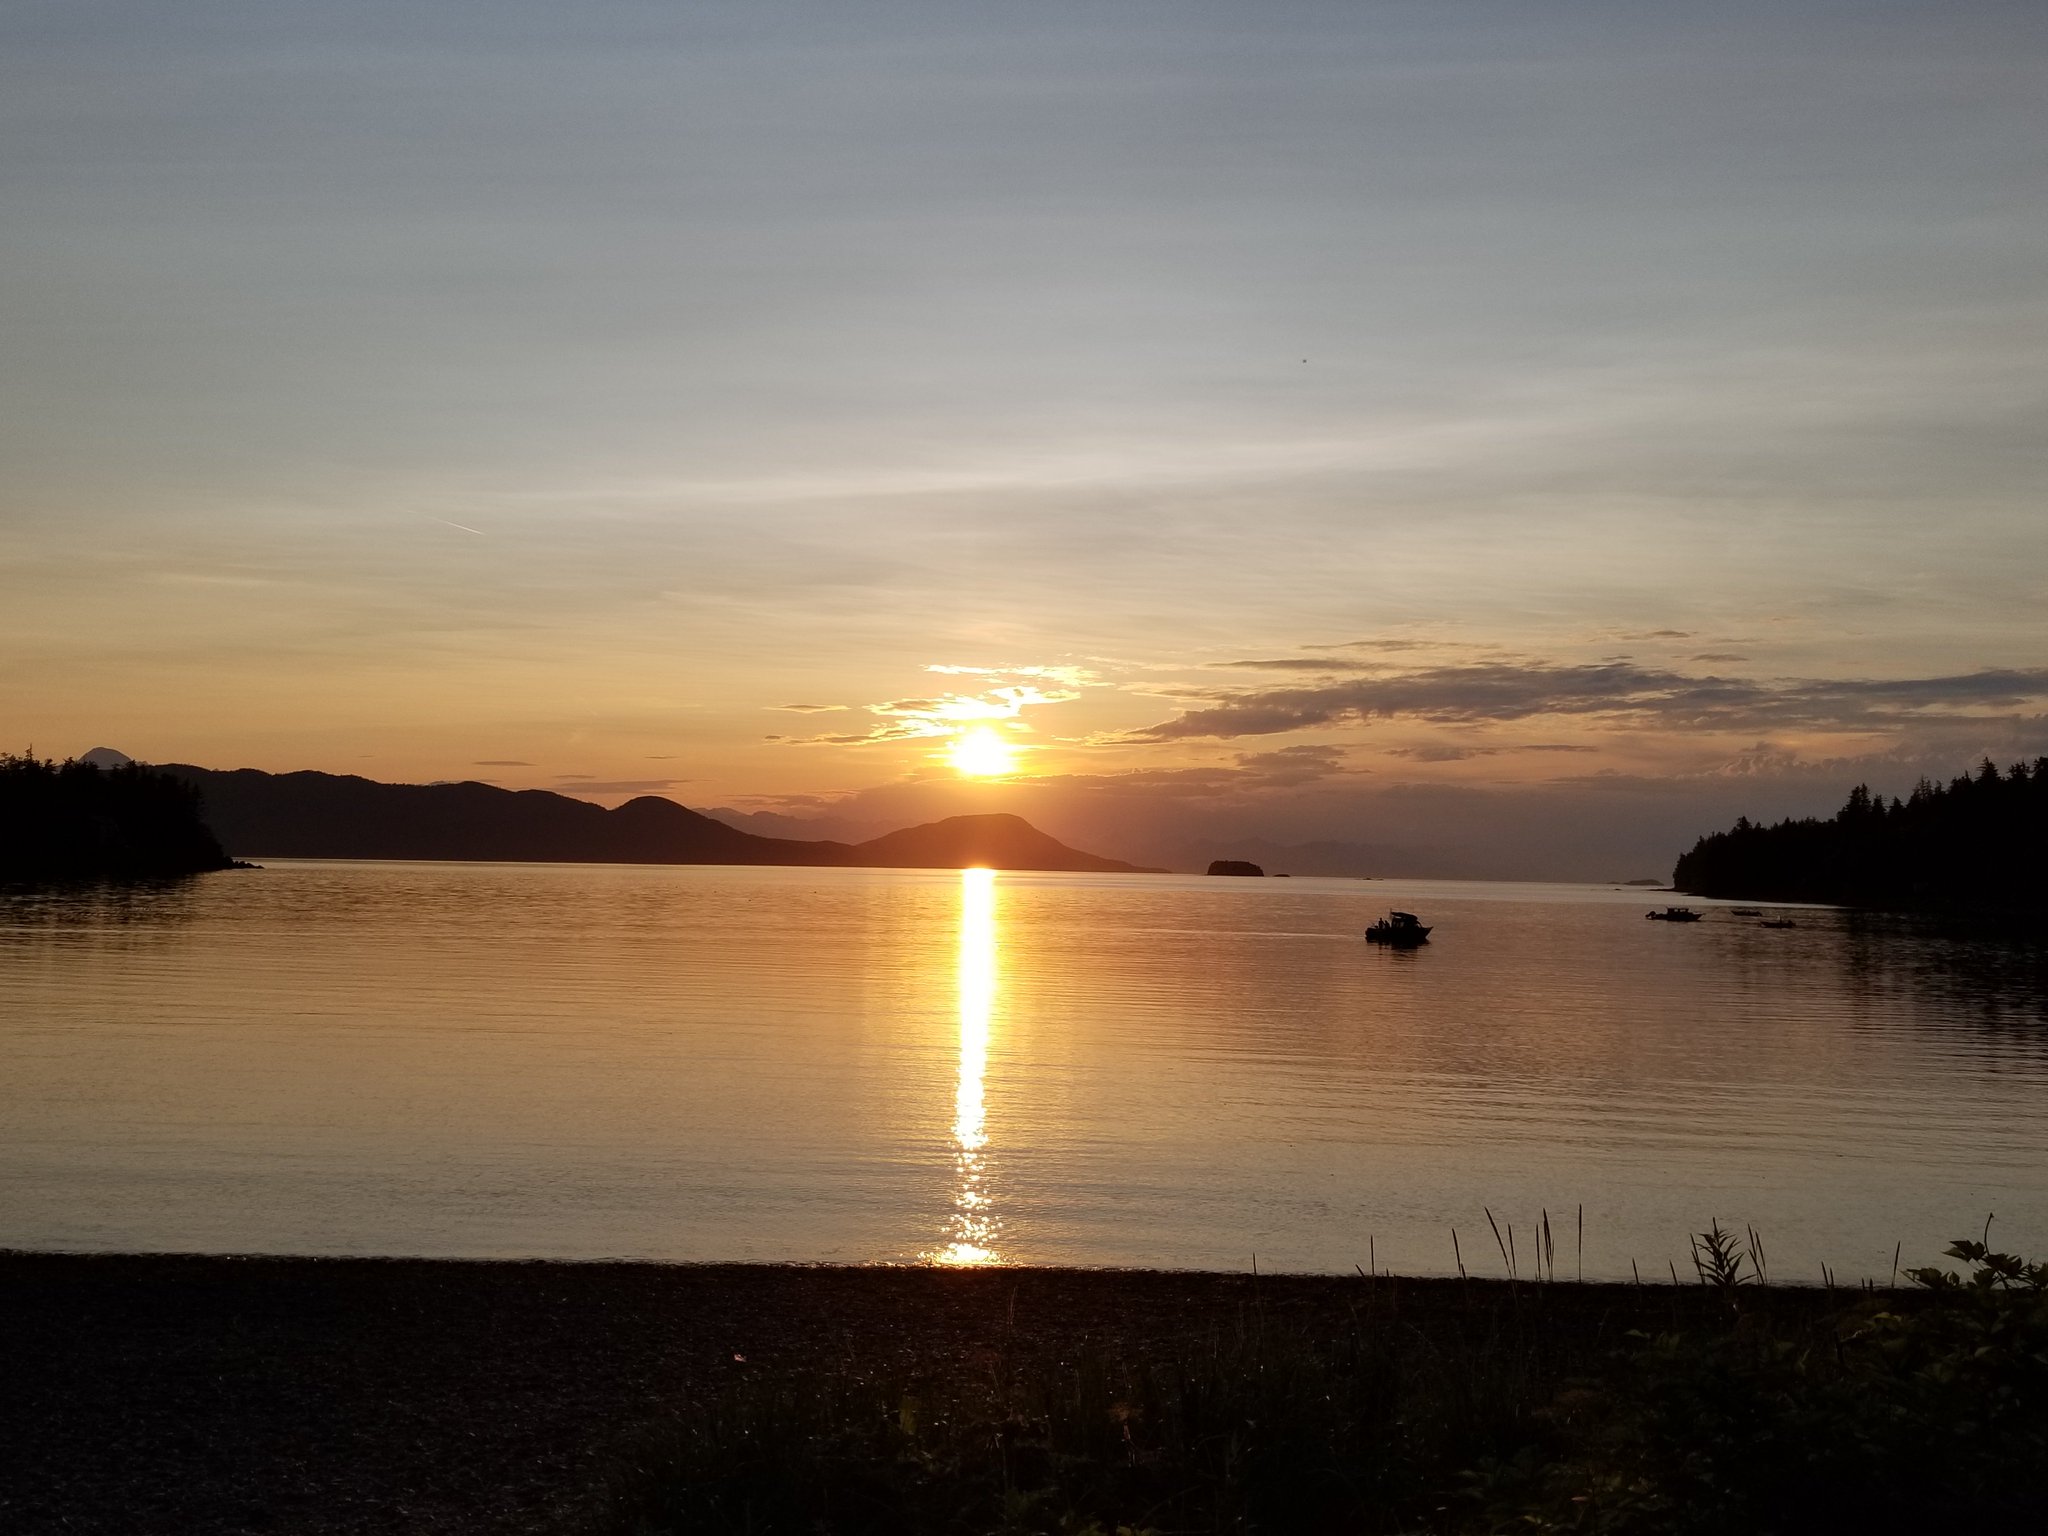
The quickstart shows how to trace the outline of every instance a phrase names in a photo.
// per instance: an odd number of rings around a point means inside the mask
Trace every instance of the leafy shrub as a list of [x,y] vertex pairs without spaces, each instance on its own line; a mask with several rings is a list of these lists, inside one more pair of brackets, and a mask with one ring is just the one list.
[[[1007,1356],[973,1380],[960,1370],[871,1371],[852,1360],[745,1387],[673,1427],[625,1480],[617,1528],[626,1532],[960,1533],[1455,1532],[1743,1533],[2048,1528],[2048,1269],[1964,1240],[1947,1250],[1971,1271],[1911,1270],[1917,1290],[1855,1293],[1838,1304],[1820,1293],[1771,1291],[1754,1232],[1745,1247],[1714,1226],[1695,1245],[1702,1287],[1534,1287],[1436,1291],[1440,1305],[1363,1311],[1344,1322],[1243,1323],[1236,1331],[1123,1351],[1113,1347]],[[1609,1327],[1612,1316],[1670,1319],[1670,1328]]]
[[1924,1294],[1902,1298],[1876,1292],[1805,1336],[1764,1327],[1747,1315],[1717,1333],[1640,1336],[1607,1381],[1552,1412],[1554,1440],[1546,1453],[1484,1468],[1467,1486],[1487,1530],[1627,1532],[1893,1531],[1957,1525],[2040,1529],[2048,1514],[2048,1269],[1961,1239],[1946,1253],[1975,1267],[1966,1279],[1938,1267],[1908,1271]]

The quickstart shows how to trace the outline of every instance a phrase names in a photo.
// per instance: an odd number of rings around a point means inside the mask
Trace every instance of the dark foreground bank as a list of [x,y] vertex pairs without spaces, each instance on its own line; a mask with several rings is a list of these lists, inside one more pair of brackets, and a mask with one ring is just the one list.
[[1906,1529],[1920,1494],[1893,1492],[1904,1446],[1956,1486],[1928,1483],[1950,1512],[2035,1522],[2048,1506],[2048,1355],[2039,1296],[1563,1285],[1154,1273],[448,1263],[0,1254],[0,1528],[12,1532],[595,1532],[754,1529],[842,1530],[1685,1529],[1740,1475],[1800,1504],[1743,1528],[1815,1529],[1808,1499],[1847,1485],[1858,1530]]

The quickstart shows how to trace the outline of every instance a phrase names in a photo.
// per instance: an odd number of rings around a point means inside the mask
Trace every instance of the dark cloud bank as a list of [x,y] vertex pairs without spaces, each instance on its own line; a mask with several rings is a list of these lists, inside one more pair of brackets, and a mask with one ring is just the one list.
[[[1796,727],[1847,730],[1896,729],[1945,711],[2014,710],[2048,695],[2048,669],[1994,669],[1959,675],[1893,680],[1768,680],[1713,676],[1696,677],[1622,661],[1592,664],[1506,663],[1454,665],[1239,692],[1134,734],[1133,740],[1174,741],[1266,735],[1357,721],[1402,718],[1441,724],[1507,723],[1543,716],[1603,717],[1637,727],[1678,730],[1763,731]],[[1293,668],[1294,659],[1238,665]]]

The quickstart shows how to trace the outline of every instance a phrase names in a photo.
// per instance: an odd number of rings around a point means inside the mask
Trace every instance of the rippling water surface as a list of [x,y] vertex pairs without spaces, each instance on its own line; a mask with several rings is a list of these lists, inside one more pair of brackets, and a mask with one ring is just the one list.
[[[159,890],[0,896],[0,1245],[43,1248],[719,1259],[1122,1264],[1455,1272],[1452,1230],[1473,1273],[1500,1273],[1489,1206],[1528,1272],[1532,1229],[1548,1209],[1558,1274],[1590,1277],[1662,1274],[1708,1218],[1758,1227],[1780,1279],[1887,1274],[1998,1213],[1993,1237],[2048,1251],[2048,985],[2038,953],[1810,909],[1779,931],[1706,903],[1700,924],[1645,923],[1643,893],[1561,886],[709,868],[279,863]],[[1390,905],[1419,911],[1438,931],[1425,950],[1390,953],[1359,936]]]

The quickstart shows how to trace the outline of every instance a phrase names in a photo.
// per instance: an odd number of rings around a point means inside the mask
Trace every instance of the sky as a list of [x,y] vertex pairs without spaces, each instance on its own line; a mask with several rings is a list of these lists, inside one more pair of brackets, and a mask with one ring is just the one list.
[[1858,779],[1883,791],[2048,749],[2048,9],[2034,3],[1033,3],[132,3],[8,0],[0,15],[0,714],[10,748],[62,756],[104,744],[151,761],[551,788],[609,803],[656,792],[769,831],[842,836],[968,810],[1013,810],[1092,850],[1175,866],[1257,855],[1298,871],[1593,879],[1659,875],[1695,836],[1734,819],[1832,811]]

